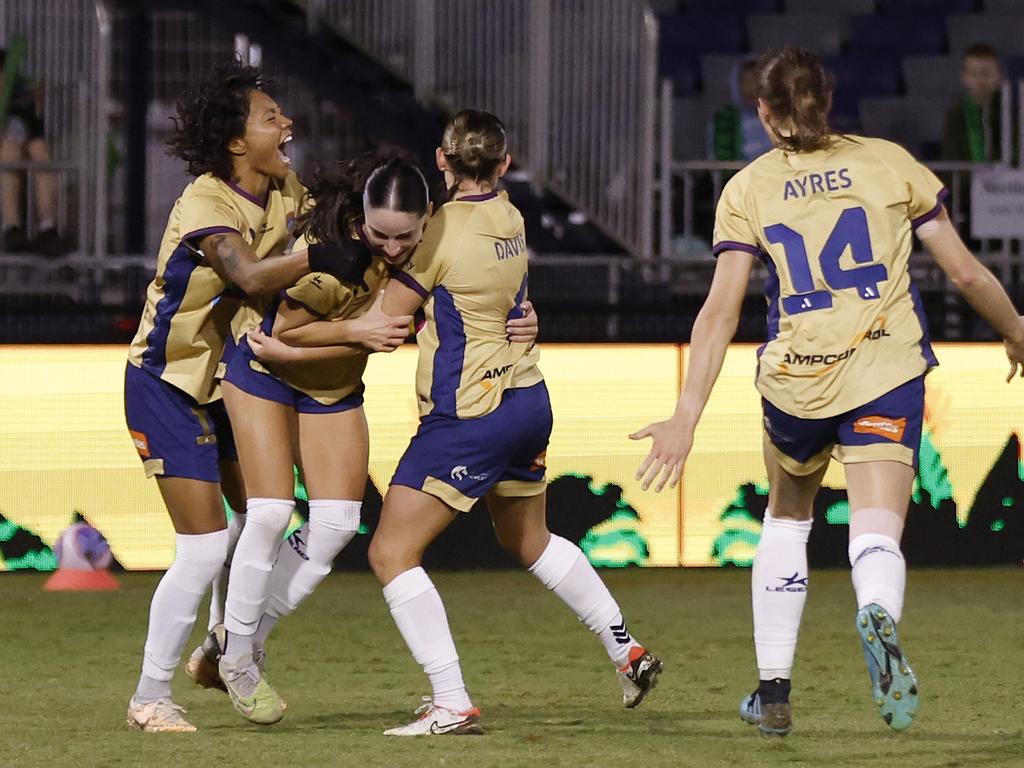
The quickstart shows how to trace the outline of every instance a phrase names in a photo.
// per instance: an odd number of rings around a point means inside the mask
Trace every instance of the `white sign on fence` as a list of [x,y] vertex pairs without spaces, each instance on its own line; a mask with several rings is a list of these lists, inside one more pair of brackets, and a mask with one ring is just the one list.
[[1011,169],[994,169],[976,172],[973,177],[971,188],[971,232],[975,238],[1013,238],[1024,237],[1024,171]]

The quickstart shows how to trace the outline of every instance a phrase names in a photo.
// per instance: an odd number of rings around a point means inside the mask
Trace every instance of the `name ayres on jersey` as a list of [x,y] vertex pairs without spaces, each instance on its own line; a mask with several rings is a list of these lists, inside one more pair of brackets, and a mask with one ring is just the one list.
[[829,170],[822,173],[810,173],[802,177],[786,181],[784,186],[783,201],[798,198],[803,198],[816,193],[835,192],[852,187],[853,182],[846,167],[836,170]]

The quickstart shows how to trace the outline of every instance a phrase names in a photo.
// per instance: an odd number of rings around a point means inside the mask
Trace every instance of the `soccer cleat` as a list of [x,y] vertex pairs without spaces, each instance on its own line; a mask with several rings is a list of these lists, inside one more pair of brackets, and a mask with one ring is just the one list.
[[127,724],[144,732],[160,732],[193,733],[198,729],[183,717],[185,710],[168,698],[162,698],[155,701],[143,703],[137,702],[134,695],[129,703],[127,714]]
[[739,707],[740,718],[747,723],[757,726],[762,735],[769,736],[785,736],[791,731],[792,727],[791,707],[789,701],[762,704],[759,689],[755,691],[741,700]]
[[185,666],[186,675],[196,684],[204,688],[214,688],[226,692],[227,689],[220,677],[218,664],[224,643],[225,632],[223,624],[217,624],[208,634],[201,645],[194,650]]
[[250,656],[237,666],[228,665],[222,656],[218,666],[220,676],[235,708],[242,716],[254,723],[268,725],[278,722],[283,718],[284,708],[281,698],[261,674]]
[[856,627],[862,641],[862,645],[872,685],[873,698],[885,722],[894,730],[901,731],[910,726],[916,713],[918,702],[917,679],[900,649],[895,624],[888,612],[875,602],[859,610],[856,617]]
[[483,735],[484,732],[479,722],[480,710],[476,707],[460,712],[436,705],[429,696],[424,696],[422,705],[414,711],[419,717],[409,724],[386,730],[383,735],[396,736],[459,735]]
[[636,708],[656,686],[664,665],[661,659],[653,655],[641,646],[637,646],[630,651],[630,661],[623,667],[618,670],[618,677],[623,690],[623,705],[628,708]]

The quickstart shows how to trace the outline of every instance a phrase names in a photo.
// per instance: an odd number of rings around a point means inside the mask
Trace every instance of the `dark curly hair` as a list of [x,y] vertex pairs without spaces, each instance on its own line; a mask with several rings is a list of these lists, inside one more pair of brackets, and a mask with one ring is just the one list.
[[347,244],[351,239],[352,226],[363,217],[364,190],[370,205],[403,212],[425,215],[434,196],[418,164],[405,152],[396,148],[370,150],[345,164],[339,163],[334,171],[318,171],[306,192],[315,204],[298,222],[297,231],[320,243]]
[[202,81],[186,90],[177,101],[178,116],[174,118],[175,134],[169,141],[169,153],[186,161],[189,173],[196,177],[209,172],[224,180],[231,180],[233,167],[228,145],[231,141],[244,135],[249,111],[249,93],[262,87],[262,75],[257,68],[245,65],[238,58],[216,64]]

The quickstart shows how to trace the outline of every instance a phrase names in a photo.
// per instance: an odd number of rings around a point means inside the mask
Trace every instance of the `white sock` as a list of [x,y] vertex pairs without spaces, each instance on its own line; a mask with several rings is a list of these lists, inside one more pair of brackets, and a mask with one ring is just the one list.
[[331,570],[334,560],[357,533],[360,522],[361,501],[316,499],[309,502],[310,519],[279,546],[277,561],[273,567],[265,613],[277,618],[291,614],[304,599],[309,596]]
[[802,613],[806,600],[808,577],[806,546],[812,524],[810,520],[800,521],[773,517],[766,510],[761,538],[755,554],[751,578],[751,585],[755,649],[760,679],[767,680],[777,678],[790,679]]
[[529,571],[560,598],[593,633],[597,634],[610,658],[617,668],[622,668],[629,662],[632,649],[640,647],[639,643],[629,634],[618,605],[593,567],[579,548],[569,541],[551,533],[548,545]]
[[188,637],[195,624],[200,602],[222,565],[226,556],[228,534],[225,530],[211,533],[196,535],[176,534],[176,551],[174,560],[156,588],[151,603],[147,636],[140,680],[135,696],[137,701],[151,701],[170,696],[170,683]]
[[247,521],[238,541],[232,560],[225,607],[225,626],[228,632],[224,658],[230,664],[235,664],[252,651],[252,636],[256,630],[264,609],[273,563],[294,508],[294,500],[251,498],[248,502]]
[[224,606],[229,572],[234,551],[246,519],[245,514],[235,513],[228,522],[227,532],[228,536],[228,543],[227,556],[220,572],[213,582],[213,586],[209,610],[208,631],[212,630],[216,625],[224,623]]
[[434,585],[421,566],[400,573],[383,588],[383,594],[393,618],[414,659],[422,666],[430,681],[434,703],[460,713],[472,707],[463,679],[458,656],[450,630],[444,606]]
[[859,609],[876,602],[889,613],[895,622],[899,622],[903,609],[906,575],[906,564],[897,542],[888,536],[876,533],[867,533],[856,536],[849,544],[849,557],[852,567],[852,578]]

